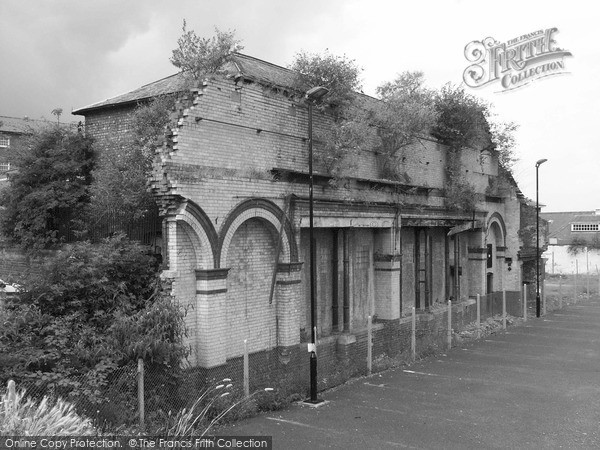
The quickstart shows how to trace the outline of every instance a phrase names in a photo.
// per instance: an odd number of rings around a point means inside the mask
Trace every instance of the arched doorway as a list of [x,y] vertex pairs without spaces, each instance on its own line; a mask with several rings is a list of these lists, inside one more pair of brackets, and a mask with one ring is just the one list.
[[225,265],[230,269],[227,280],[227,291],[226,312],[229,331],[227,338],[227,359],[243,355],[244,340],[247,340],[249,353],[276,347],[276,312],[274,303],[269,303],[269,299],[273,272],[275,267],[277,231],[269,221],[256,217],[242,222],[234,231],[227,250]]

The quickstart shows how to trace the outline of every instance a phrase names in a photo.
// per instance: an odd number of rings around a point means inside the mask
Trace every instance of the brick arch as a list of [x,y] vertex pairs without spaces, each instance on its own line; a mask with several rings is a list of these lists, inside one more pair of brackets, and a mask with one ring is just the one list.
[[491,214],[487,222],[487,230],[489,230],[493,225],[497,225],[500,231],[501,237],[501,246],[506,248],[506,226],[504,221],[502,217],[498,212],[493,212],[495,213]]
[[218,255],[217,251],[219,242],[218,235],[206,213],[196,204],[190,200],[184,200],[172,216],[168,217],[166,221],[172,221],[185,224],[184,228],[188,230],[188,234],[194,234],[190,238],[194,244],[194,249],[196,256],[196,267],[213,268],[217,268]]
[[[220,235],[218,250],[218,264],[226,262],[231,241],[236,231],[243,223],[252,218],[256,218],[260,219],[266,223],[277,236],[279,232],[284,215],[282,210],[274,203],[265,199],[251,199],[243,202],[236,207],[228,216],[223,225]],[[285,262],[294,262],[298,261],[298,253],[296,243],[293,236],[291,222],[285,218],[281,243],[281,253]]]

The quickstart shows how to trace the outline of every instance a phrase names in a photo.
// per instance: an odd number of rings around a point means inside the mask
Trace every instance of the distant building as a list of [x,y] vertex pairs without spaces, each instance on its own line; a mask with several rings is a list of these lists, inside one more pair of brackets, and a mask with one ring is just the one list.
[[6,173],[14,168],[13,158],[14,152],[19,146],[23,144],[27,136],[51,124],[49,120],[41,120],[31,119],[27,117],[20,118],[4,116],[0,116],[0,180],[6,180]]
[[548,221],[549,232],[548,248],[544,255],[547,260],[547,271],[551,274],[598,273],[600,266],[600,208],[593,211],[559,212],[542,213],[541,217]]

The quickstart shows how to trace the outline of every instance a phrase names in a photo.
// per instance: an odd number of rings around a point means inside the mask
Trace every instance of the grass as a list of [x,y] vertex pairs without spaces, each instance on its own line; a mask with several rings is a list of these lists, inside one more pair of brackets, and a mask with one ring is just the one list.
[[36,402],[30,398],[25,398],[24,391],[17,392],[14,381],[9,380],[7,392],[0,399],[0,436],[13,436],[17,435],[24,436],[91,435],[96,434],[90,420],[83,418],[76,413],[73,405],[59,398],[53,402],[45,395],[41,401]]

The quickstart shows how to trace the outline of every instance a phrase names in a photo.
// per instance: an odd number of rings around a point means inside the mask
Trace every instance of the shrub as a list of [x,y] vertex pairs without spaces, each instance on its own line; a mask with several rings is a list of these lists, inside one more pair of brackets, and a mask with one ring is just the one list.
[[[62,397],[69,396],[80,412],[94,413],[109,400],[107,396],[116,369],[142,358],[170,373],[177,372],[188,351],[183,343],[185,331],[182,311],[167,297],[161,295],[156,260],[146,254],[143,247],[119,235],[96,245],[77,243],[69,246],[48,261],[38,278],[25,282],[25,289],[16,299],[7,299],[3,312],[5,324],[0,330],[0,354],[6,363],[0,366],[0,382],[13,378],[20,381],[28,380],[37,391],[51,389]],[[135,384],[135,376],[127,382]]]

